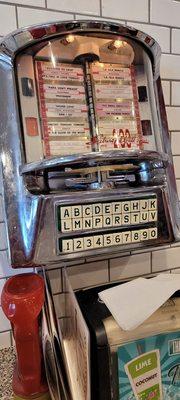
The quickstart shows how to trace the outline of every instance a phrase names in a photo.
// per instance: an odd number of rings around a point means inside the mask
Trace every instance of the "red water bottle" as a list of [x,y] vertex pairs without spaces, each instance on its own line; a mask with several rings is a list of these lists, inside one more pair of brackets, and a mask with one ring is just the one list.
[[44,301],[44,282],[42,277],[34,273],[30,273],[26,274],[18,275],[12,277],[7,280],[3,288],[1,302],[4,313],[11,323],[17,351],[17,359],[13,377],[13,390],[16,399],[50,399],[46,382],[43,372],[43,364],[41,344],[39,332],[39,317]]

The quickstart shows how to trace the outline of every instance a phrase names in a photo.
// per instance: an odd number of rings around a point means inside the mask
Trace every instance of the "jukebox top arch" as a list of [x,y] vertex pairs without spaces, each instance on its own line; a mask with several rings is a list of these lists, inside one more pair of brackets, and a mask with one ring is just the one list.
[[133,39],[141,43],[151,55],[153,64],[154,74],[157,78],[159,75],[159,69],[161,49],[157,41],[149,35],[133,27],[124,25],[119,23],[114,23],[110,21],[100,21],[82,20],[80,21],[58,21],[21,28],[13,32],[6,36],[0,41],[1,51],[7,61],[9,60],[13,61],[17,54],[26,48],[33,45],[42,43],[42,41],[52,39],[60,35],[64,35],[86,32],[100,32],[109,33],[126,37]]

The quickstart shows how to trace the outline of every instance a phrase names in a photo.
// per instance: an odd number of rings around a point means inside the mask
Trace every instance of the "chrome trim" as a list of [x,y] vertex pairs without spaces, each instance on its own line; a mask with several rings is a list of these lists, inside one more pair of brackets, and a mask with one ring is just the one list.
[[0,43],[0,52],[4,54],[7,58],[6,62],[12,62],[17,54],[27,47],[37,44],[43,40],[48,40],[60,35],[84,32],[93,32],[110,33],[116,35],[120,35],[137,41],[143,44],[143,45],[150,54],[153,61],[153,67],[155,78],[159,77],[159,70],[161,51],[159,44],[149,35],[135,28],[121,24],[117,24],[109,21],[91,21],[85,20],[77,21],[57,21],[40,25],[35,25],[19,29],[4,37]]
[[168,158],[167,154],[163,153],[159,153],[155,151],[126,151],[116,150],[115,152],[111,151],[94,153],[80,154],[61,157],[57,157],[27,164],[20,166],[20,172],[22,175],[30,172],[34,172],[39,170],[43,170],[55,168],[60,166],[69,167],[72,165],[76,167],[76,164],[81,164],[85,167],[89,167],[93,165],[98,165],[98,163],[102,164],[103,163],[107,164],[113,161],[119,161],[120,164],[123,161],[129,162],[132,160],[137,160],[138,158],[138,163],[143,160],[168,162]]

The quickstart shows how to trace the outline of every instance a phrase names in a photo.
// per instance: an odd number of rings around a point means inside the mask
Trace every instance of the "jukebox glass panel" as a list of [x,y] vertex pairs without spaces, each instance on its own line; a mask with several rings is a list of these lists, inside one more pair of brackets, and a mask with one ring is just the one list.
[[108,35],[101,37],[75,34],[52,40],[41,45],[41,49],[35,47],[18,57],[17,66],[24,133],[25,150],[27,162],[36,161],[50,157],[93,152],[124,150],[128,151],[149,150],[161,151],[160,130],[154,92],[152,67],[150,59],[142,46],[135,42],[121,37]]

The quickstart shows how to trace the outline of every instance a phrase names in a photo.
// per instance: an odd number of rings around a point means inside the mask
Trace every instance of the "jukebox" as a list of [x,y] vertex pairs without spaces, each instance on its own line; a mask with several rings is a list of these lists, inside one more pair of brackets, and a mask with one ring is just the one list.
[[112,23],[97,21],[76,21],[72,22],[58,22],[18,30],[2,40],[0,50],[0,63],[1,157],[3,176],[3,185],[7,222],[9,257],[12,268],[58,265],[63,261],[67,265],[70,260],[97,255],[104,255],[121,251],[161,245],[173,242],[180,239],[180,213],[164,103],[159,72],[160,48],[153,38],[136,29]]
[[4,39],[1,45],[0,75],[1,85],[0,107],[1,111],[1,155],[10,257],[12,267],[22,267],[44,265],[83,256],[113,252],[172,242],[179,237],[179,209],[164,105],[159,72],[160,49],[157,43],[150,37],[137,30],[103,22],[70,22],[61,24],[57,23],[18,31]]

